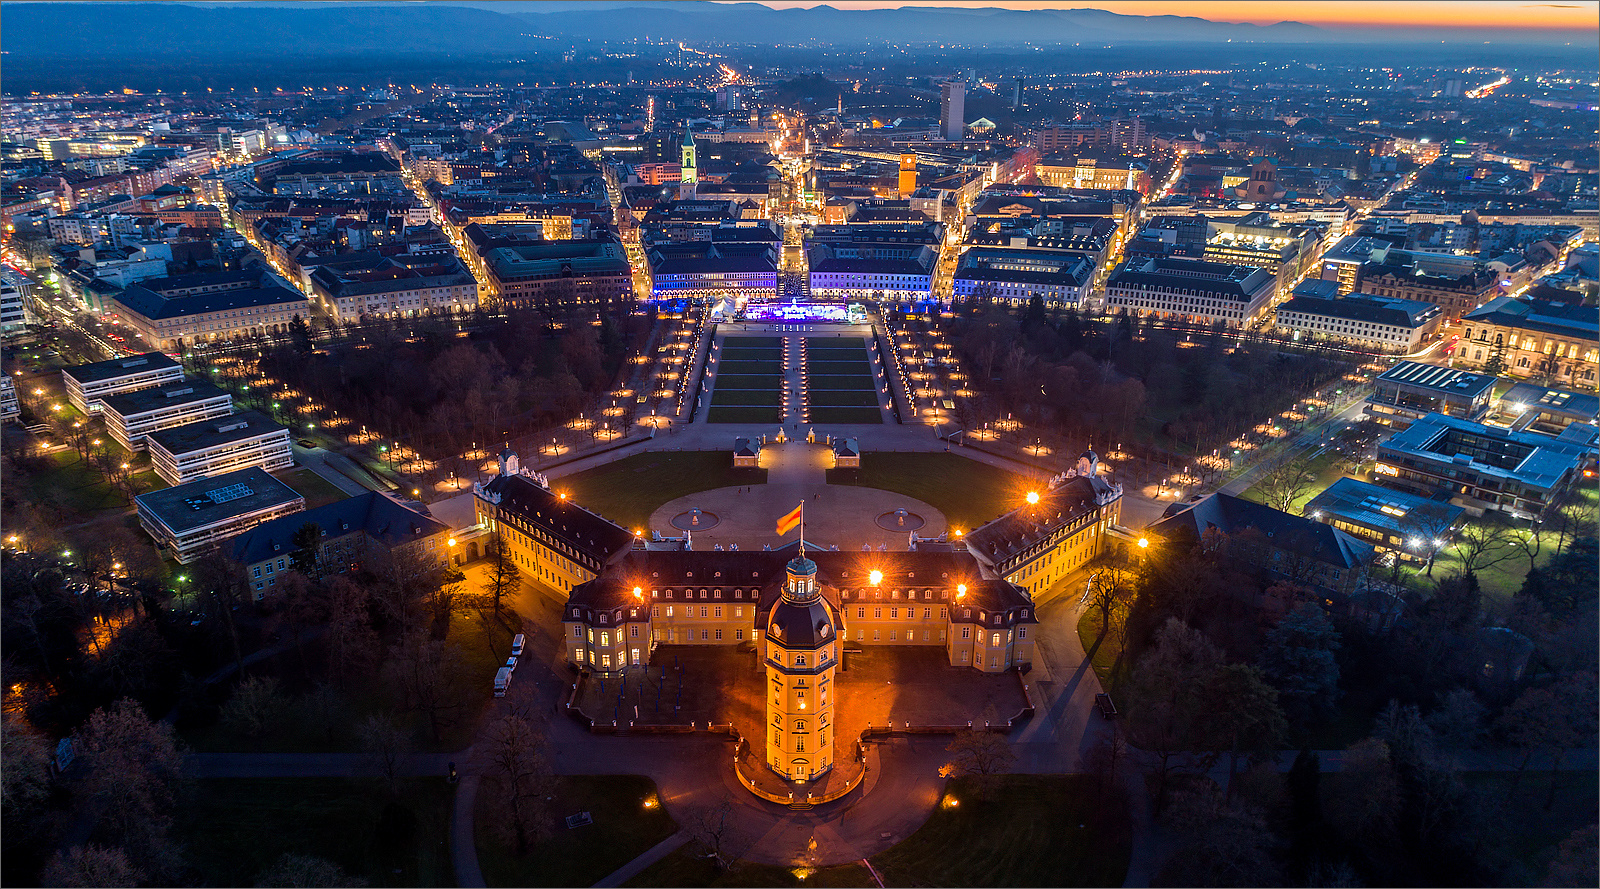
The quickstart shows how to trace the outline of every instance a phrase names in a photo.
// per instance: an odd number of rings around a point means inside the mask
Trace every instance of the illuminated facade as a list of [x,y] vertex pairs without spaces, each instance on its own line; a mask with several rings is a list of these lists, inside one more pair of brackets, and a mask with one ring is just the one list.
[[833,676],[839,661],[839,634],[843,625],[836,607],[823,596],[817,580],[818,566],[802,552],[788,562],[780,600],[771,610],[764,638],[763,659],[767,681],[766,711],[768,726],[765,761],[773,771],[794,781],[810,780],[832,768]]

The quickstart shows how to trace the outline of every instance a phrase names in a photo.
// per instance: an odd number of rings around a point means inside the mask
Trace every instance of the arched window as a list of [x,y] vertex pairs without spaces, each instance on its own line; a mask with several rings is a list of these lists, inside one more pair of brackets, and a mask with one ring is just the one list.
[[795,655],[794,662],[795,666],[802,666],[806,665],[807,660],[805,655],[801,654]]
[[803,732],[807,730],[807,721],[803,719],[796,719],[794,726],[794,730],[798,732]]

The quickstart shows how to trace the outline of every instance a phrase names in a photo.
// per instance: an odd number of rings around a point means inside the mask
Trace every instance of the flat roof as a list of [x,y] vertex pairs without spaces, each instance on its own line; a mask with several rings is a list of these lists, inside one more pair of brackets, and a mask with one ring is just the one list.
[[154,517],[176,535],[181,536],[195,530],[223,523],[230,519],[303,501],[302,496],[257,466],[202,479],[141,495],[136,498],[139,508]]
[[1600,398],[1593,394],[1548,388],[1527,382],[1518,382],[1500,398],[1501,406],[1522,405],[1537,412],[1553,414],[1586,422],[1594,422],[1600,415]]
[[125,417],[159,409],[164,407],[194,403],[228,395],[225,391],[210,383],[197,380],[181,380],[159,386],[108,396],[102,400],[106,409]]
[[1375,382],[1380,383],[1387,382],[1404,384],[1413,388],[1422,389],[1474,399],[1494,386],[1497,378],[1491,375],[1477,374],[1462,370],[1410,361],[1401,361],[1378,377]]
[[124,377],[136,374],[172,368],[182,368],[178,362],[161,352],[149,352],[138,355],[64,368],[62,372],[81,384],[79,385]]
[[173,454],[185,454],[288,429],[257,411],[245,410],[226,417],[200,421],[148,434],[147,441]]
[[[1403,533],[1438,533],[1453,526],[1466,510],[1450,503],[1388,488],[1350,477],[1343,477],[1307,503],[1304,510],[1307,516],[1318,518],[1324,513],[1358,524]],[[1420,510],[1427,510],[1425,517],[1410,515]]]

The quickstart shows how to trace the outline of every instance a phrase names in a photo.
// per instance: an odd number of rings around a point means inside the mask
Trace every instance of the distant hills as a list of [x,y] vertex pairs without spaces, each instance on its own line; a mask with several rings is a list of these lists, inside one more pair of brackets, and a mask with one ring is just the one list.
[[[927,6],[869,10],[823,7],[775,10],[755,3],[717,4],[706,2],[485,3],[466,0],[460,3],[363,3],[359,4],[248,2],[218,3],[6,3],[0,45],[12,60],[91,58],[232,58],[240,56],[363,56],[375,54],[509,55],[538,53],[575,42],[605,42],[645,37],[696,44],[712,42],[765,45],[813,42],[844,47],[891,43],[949,48],[1168,43],[1325,43],[1357,40],[1398,42],[1423,37],[1414,31],[1329,29],[1291,22],[1265,26],[1217,22],[1191,16],[1136,16],[1091,9],[1013,9]],[[1482,33],[1427,32],[1428,41],[1482,42]],[[1518,41],[1552,43],[1551,34],[1520,34]],[[1515,43],[1508,34],[1496,39]]]

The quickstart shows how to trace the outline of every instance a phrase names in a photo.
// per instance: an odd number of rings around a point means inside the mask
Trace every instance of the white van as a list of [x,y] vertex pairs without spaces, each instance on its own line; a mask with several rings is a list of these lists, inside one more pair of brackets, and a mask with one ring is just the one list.
[[507,667],[501,667],[496,674],[494,685],[494,695],[496,698],[505,696],[512,677],[512,670]]
[[515,635],[512,643],[511,652],[511,657],[519,657],[523,654],[525,638],[524,634],[519,633]]

